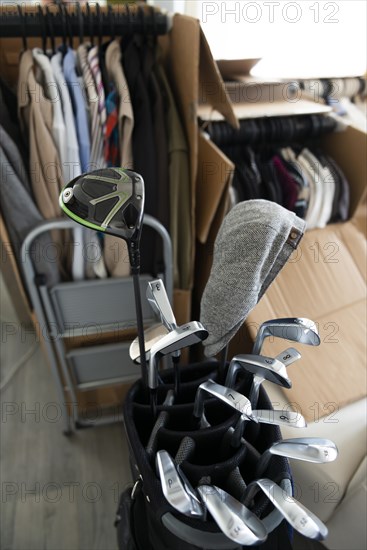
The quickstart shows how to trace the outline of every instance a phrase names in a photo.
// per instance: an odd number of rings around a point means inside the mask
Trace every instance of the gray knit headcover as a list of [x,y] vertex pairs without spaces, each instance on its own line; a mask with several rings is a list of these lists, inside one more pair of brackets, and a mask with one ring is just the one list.
[[201,316],[200,320],[209,332],[208,338],[203,342],[205,355],[209,357],[215,355],[227,345],[283,267],[300,242],[305,229],[305,221],[276,203],[264,200],[249,200],[237,204],[225,217],[215,241],[213,263],[208,281],[201,300]]

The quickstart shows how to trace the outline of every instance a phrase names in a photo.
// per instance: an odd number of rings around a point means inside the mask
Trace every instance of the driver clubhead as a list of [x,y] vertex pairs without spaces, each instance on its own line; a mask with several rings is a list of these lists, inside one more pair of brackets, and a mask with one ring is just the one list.
[[320,345],[320,338],[316,324],[312,320],[305,318],[281,318],[266,321],[261,326],[258,332],[253,349],[253,354],[260,354],[261,349],[265,338],[271,336],[288,340],[308,345],[316,346]]
[[[135,172],[121,168],[104,168],[78,176],[66,185],[62,191],[59,198],[60,208],[71,218],[80,224],[89,228],[124,239],[129,247],[129,253],[132,244],[133,251],[138,248],[143,220],[145,194],[143,178]],[[134,264],[130,253],[130,262]]]
[[254,481],[267,496],[273,504],[290,524],[296,530],[306,537],[317,540],[324,540],[327,536],[328,530],[321,520],[293,497],[286,494],[280,486],[268,479],[264,478]]
[[154,344],[151,349],[148,370],[148,386],[151,390],[155,390],[158,385],[158,372],[157,363],[160,358],[166,355],[170,355],[184,348],[189,347],[206,339],[208,335],[208,332],[200,322],[192,321],[192,322],[185,324],[170,332]]
[[251,546],[265,541],[268,533],[264,525],[259,518],[241,503],[225,491],[213,485],[202,485],[197,488],[202,500],[215,521],[226,537],[238,544],[242,546]]

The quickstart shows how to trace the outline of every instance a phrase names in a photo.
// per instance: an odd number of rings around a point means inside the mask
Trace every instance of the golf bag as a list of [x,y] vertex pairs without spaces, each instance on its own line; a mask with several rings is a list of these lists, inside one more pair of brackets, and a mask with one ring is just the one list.
[[[238,545],[223,534],[208,514],[206,521],[181,515],[165,500],[155,468],[155,452],[164,449],[172,455],[194,487],[204,483],[214,484],[224,489],[240,501],[247,484],[253,480],[259,455],[275,442],[281,439],[280,429],[275,425],[246,423],[244,435],[247,444],[234,449],[229,445],[223,445],[223,439],[238,419],[238,414],[217,399],[209,398],[205,400],[205,415],[211,427],[195,430],[192,422],[193,404],[198,386],[208,378],[218,381],[218,363],[214,360],[182,367],[180,391],[173,405],[166,407],[163,403],[168,391],[174,388],[174,375],[172,369],[161,372],[161,383],[158,388],[157,416],[163,411],[167,412],[165,420],[155,434],[152,445],[152,430],[156,422],[152,415],[149,403],[149,393],[140,380],[133,385],[127,395],[124,405],[124,419],[130,454],[131,471],[136,484],[121,495],[116,521],[119,550],[237,550],[245,547]],[[292,531],[281,515],[270,502],[264,493],[259,490],[252,502],[251,509],[264,523],[269,534],[267,540],[257,547],[265,550],[291,550]],[[273,457],[263,475],[282,486],[285,497],[292,494],[292,482],[288,460],[282,457]],[[235,389],[247,396],[253,377],[244,372],[239,377]],[[261,386],[258,405],[262,409],[273,409],[265,391]],[[181,444],[185,437],[191,441],[191,445]]]

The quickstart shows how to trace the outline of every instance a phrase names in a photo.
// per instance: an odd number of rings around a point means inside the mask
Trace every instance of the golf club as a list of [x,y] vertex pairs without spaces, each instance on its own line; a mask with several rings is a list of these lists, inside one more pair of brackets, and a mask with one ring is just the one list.
[[204,409],[204,392],[209,393],[218,399],[219,399],[234,409],[247,420],[252,418],[252,414],[250,402],[244,395],[234,390],[216,383],[210,379],[200,384],[196,393],[193,414],[195,421],[199,422],[200,428],[205,428],[211,426],[205,418]]
[[[146,361],[149,361],[151,347],[157,342],[164,336],[168,334],[167,328],[160,323],[158,323],[151,326],[144,330],[144,335],[145,349]],[[129,351],[129,355],[131,360],[136,364],[140,364],[140,354],[139,341],[138,337],[133,340],[130,346]]]
[[246,421],[252,420],[259,424],[263,423],[272,425],[293,427],[294,428],[303,428],[307,426],[306,422],[303,416],[297,412],[271,409],[256,410],[252,409],[252,414],[251,418],[247,418],[242,415],[237,422],[233,430],[230,443],[232,447],[237,448],[239,447],[242,441]]
[[327,527],[310,511],[293,497],[289,496],[279,485],[269,479],[263,478],[250,483],[247,489],[247,494],[245,498],[245,504],[251,502],[259,488],[264,492],[272,503],[280,512],[289,523],[295,529],[303,535],[309,538],[317,540],[323,540],[327,537],[328,531]]
[[[156,455],[156,466],[158,475],[160,479],[162,491],[169,504],[179,512],[185,515],[198,518],[203,517],[204,513],[203,507],[194,494],[194,490],[192,494],[188,493],[185,489],[185,485],[180,475],[172,458],[166,450],[159,450]],[[184,482],[188,483],[186,477]]]
[[290,366],[292,364],[301,358],[301,354],[295,348],[291,347],[290,347],[278,354],[275,358],[276,359],[280,361],[286,367]]
[[261,455],[256,470],[255,477],[261,477],[266,469],[273,455],[286,457],[292,459],[315,463],[325,463],[334,461],[338,455],[338,450],[336,446],[331,440],[318,438],[296,438],[292,439],[286,439],[276,442]]
[[150,351],[150,355],[148,373],[148,386],[151,392],[153,408],[156,400],[156,390],[158,386],[158,362],[160,358],[166,355],[170,355],[174,352],[193,345],[204,340],[208,336],[208,332],[200,322],[192,321],[192,322],[185,324],[170,332],[153,345]]
[[60,195],[59,202],[61,209],[71,218],[78,223],[86,227],[121,238],[126,241],[133,278],[135,302],[141,361],[142,378],[146,385],[147,379],[147,367],[145,355],[144,332],[139,280],[140,264],[140,240],[143,220],[145,195],[143,178],[135,172],[120,168],[105,168],[81,175],[74,179],[65,186]]
[[278,319],[268,320],[261,325],[256,337],[252,352],[256,355],[260,354],[263,343],[266,337],[272,336],[289,340],[309,345],[317,346],[321,343],[316,324],[312,320],[305,318],[282,318]]
[[215,521],[224,534],[230,539],[240,545],[248,546],[261,543],[265,541],[267,537],[267,531],[260,519],[241,503],[225,491],[213,485],[200,485],[197,489],[205,505]]
[[[178,329],[176,321],[163,281],[161,279],[157,279],[148,283],[146,293],[147,299],[153,310],[160,318],[162,323],[167,329],[169,332]],[[177,350],[171,354],[173,364],[175,379],[175,392],[178,396],[180,381],[180,374],[178,365],[181,353],[181,351]]]
[[252,406],[256,406],[258,399],[260,386],[265,379],[286,388],[290,388],[292,384],[288,376],[286,368],[283,363],[276,359],[259,355],[243,354],[234,357],[231,362],[229,368],[226,381],[226,385],[230,387],[234,385],[237,372],[241,369],[244,369],[254,375],[249,397]]

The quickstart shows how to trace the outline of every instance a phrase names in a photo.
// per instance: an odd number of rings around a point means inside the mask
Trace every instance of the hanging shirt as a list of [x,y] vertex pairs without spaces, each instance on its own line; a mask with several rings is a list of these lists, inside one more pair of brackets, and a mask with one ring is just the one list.
[[56,52],[51,59],[51,66],[54,78],[57,85],[64,119],[66,136],[65,140],[66,150],[66,157],[65,166],[66,170],[64,170],[66,183],[70,181],[82,173],[79,152],[79,148],[71,99],[63,71],[62,64],[62,52]]
[[83,173],[89,171],[90,156],[91,148],[88,123],[86,108],[81,88],[76,71],[76,63],[75,52],[69,48],[63,59],[63,70],[72,102],[79,147],[80,160]]
[[[105,96],[101,72],[99,66],[99,59],[98,46],[94,46],[87,52],[87,59],[94,86],[94,99],[97,109],[97,116],[92,119],[91,124],[91,133],[95,149],[93,149],[93,155],[98,168],[102,168],[106,166],[106,163],[104,157],[104,148],[107,116],[106,111]],[[89,75],[88,80],[91,79]]]
[[68,179],[69,173],[67,165],[66,150],[66,131],[60,95],[55,79],[49,57],[43,53],[43,50],[39,48],[34,48],[32,52],[35,63],[35,73],[36,79],[42,87],[46,97],[51,101],[53,117],[52,124],[52,133],[57,150],[60,158],[62,173],[64,184],[68,183]]
[[129,89],[121,63],[122,56],[119,41],[113,40],[106,49],[105,59],[109,82],[113,84],[116,90],[118,97],[118,121],[119,149],[120,165],[125,168],[134,169],[132,140],[134,125],[134,114]]
[[31,50],[27,50],[22,55],[20,60],[18,86],[18,104],[20,125],[25,134],[29,134],[30,162],[30,169],[32,188],[36,202],[41,213],[46,219],[55,218],[60,215],[59,194],[63,186],[63,180],[61,172],[60,160],[57,149],[54,143],[52,132],[53,111],[51,102],[44,94],[42,88],[36,81],[33,70],[33,59]]

